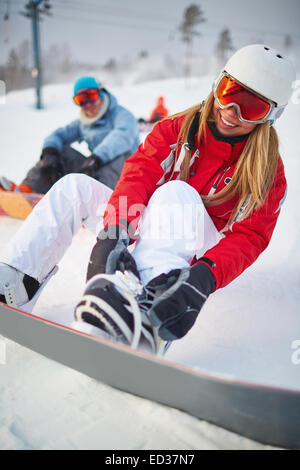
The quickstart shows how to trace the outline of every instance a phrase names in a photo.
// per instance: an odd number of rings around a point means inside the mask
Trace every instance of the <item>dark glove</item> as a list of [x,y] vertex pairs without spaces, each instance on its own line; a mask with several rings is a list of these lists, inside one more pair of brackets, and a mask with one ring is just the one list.
[[130,238],[126,230],[119,226],[111,226],[103,229],[97,236],[97,241],[92,250],[88,267],[87,276],[87,280],[99,273],[107,273],[111,274],[118,270],[124,272],[125,270],[130,271],[139,278],[137,267],[135,261],[129,252],[127,248],[130,242]]
[[62,167],[61,154],[56,148],[52,147],[47,147],[43,149],[40,159],[41,157],[41,167],[46,168],[50,168],[49,167],[57,169],[61,169]]
[[91,177],[95,177],[96,179],[98,170],[103,166],[103,162],[102,162],[101,158],[95,155],[91,155],[90,157],[86,157],[84,162],[78,171],[79,173],[83,173]]
[[170,341],[183,337],[193,326],[200,311],[208,297],[215,289],[215,279],[209,268],[203,263],[199,263],[190,268],[176,269],[171,271],[167,274],[162,274],[151,281],[147,284],[147,288],[154,292],[160,292],[149,311],[149,317],[153,326],[159,327],[158,333],[161,338]]
[[62,177],[64,174],[64,169],[61,154],[56,148],[52,147],[47,147],[43,149],[41,156],[40,165],[41,176],[47,178],[52,184]]

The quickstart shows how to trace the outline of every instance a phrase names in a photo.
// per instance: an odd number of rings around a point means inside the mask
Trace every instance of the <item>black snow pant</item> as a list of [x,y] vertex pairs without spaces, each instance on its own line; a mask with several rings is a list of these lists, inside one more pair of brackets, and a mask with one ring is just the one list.
[[[56,172],[55,170],[45,174],[42,168],[41,160],[33,167],[29,170],[25,178],[22,183],[29,185],[35,193],[45,194],[50,189],[52,185],[62,177],[70,173],[78,173],[86,157],[68,145],[65,145],[61,153],[62,157],[61,162],[63,166],[63,172]],[[130,156],[130,152],[118,156],[112,161],[102,166],[96,173],[95,178],[96,179],[112,189],[114,189],[119,179],[125,160]]]

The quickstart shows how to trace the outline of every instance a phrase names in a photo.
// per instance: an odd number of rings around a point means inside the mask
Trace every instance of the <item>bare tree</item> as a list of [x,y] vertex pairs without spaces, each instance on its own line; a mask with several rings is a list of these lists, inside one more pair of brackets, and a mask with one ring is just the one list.
[[197,26],[206,21],[204,14],[200,5],[192,4],[186,8],[184,12],[183,20],[179,28],[182,35],[182,40],[186,43],[185,66],[185,76],[189,77],[191,73],[192,47],[194,38],[197,36],[201,36],[201,33],[198,31]]
[[69,44],[65,42],[62,45],[61,51],[62,49],[61,61],[60,70],[62,75],[64,75],[70,73],[72,69],[72,54],[71,49]]
[[138,56],[138,58],[139,60],[144,59],[149,57],[149,55],[148,51],[144,49],[145,50],[141,50]]
[[103,69],[109,72],[116,72],[117,68],[117,63],[115,58],[111,58],[104,64]]
[[71,50],[69,44],[65,42],[66,43],[60,44],[53,44],[48,48],[44,54],[43,61],[44,83],[49,83],[64,79],[69,76],[73,69],[74,65]]
[[16,49],[14,48],[10,50],[6,66],[5,82],[6,80],[7,91],[10,91],[11,89],[15,89],[19,88],[19,79],[18,72],[20,64]]
[[26,39],[18,46],[17,51],[17,53],[19,58],[20,66],[25,69],[30,69],[32,64],[31,63],[31,59],[32,53],[30,41]]
[[24,40],[18,47],[10,50],[8,58],[6,64],[2,67],[1,76],[0,78],[4,80],[6,84],[6,90],[9,91],[15,89],[20,89],[25,88],[30,86],[32,81],[31,73],[30,54],[30,44],[28,40]]

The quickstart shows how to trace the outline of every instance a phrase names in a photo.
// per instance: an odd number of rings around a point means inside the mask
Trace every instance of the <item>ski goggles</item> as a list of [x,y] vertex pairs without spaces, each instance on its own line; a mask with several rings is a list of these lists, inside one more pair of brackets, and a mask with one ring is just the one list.
[[82,107],[83,106],[87,103],[92,102],[90,103],[97,101],[99,98],[100,89],[90,89],[80,92],[73,96],[73,100],[75,104]]
[[222,72],[216,82],[214,89],[214,96],[221,109],[225,109],[233,105],[236,110],[239,120],[243,122],[259,124],[269,120],[273,120],[279,117],[285,106],[279,107],[272,101],[262,97],[244,86],[228,74],[226,72]]

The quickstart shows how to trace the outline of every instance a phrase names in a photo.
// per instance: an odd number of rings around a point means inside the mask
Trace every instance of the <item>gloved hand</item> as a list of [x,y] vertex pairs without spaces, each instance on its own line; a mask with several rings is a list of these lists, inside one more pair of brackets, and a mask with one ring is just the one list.
[[49,167],[57,169],[62,169],[61,153],[55,148],[53,147],[47,147],[42,150],[41,159],[41,166],[44,168]]
[[118,270],[124,272],[125,270],[130,271],[139,278],[137,267],[134,259],[129,252],[127,248],[130,242],[130,238],[126,230],[117,225],[104,228],[97,236],[97,241],[92,250],[88,267],[87,276],[87,281],[92,277],[100,273],[107,273],[111,274]]
[[52,147],[47,147],[43,149],[40,159],[40,165],[41,177],[46,179],[50,184],[50,186],[53,184],[65,174],[62,160],[60,152],[56,148]]
[[91,177],[97,178],[97,172],[104,164],[101,159],[101,158],[97,156],[92,154],[90,157],[85,158],[84,162],[78,171],[79,173],[83,173]]
[[215,279],[209,268],[203,263],[199,263],[189,268],[171,270],[168,274],[162,274],[150,281],[146,287],[152,291],[161,293],[155,299],[148,313],[152,325],[159,328],[158,333],[161,338],[170,341],[183,337],[193,326],[200,311],[208,297],[215,289]]

